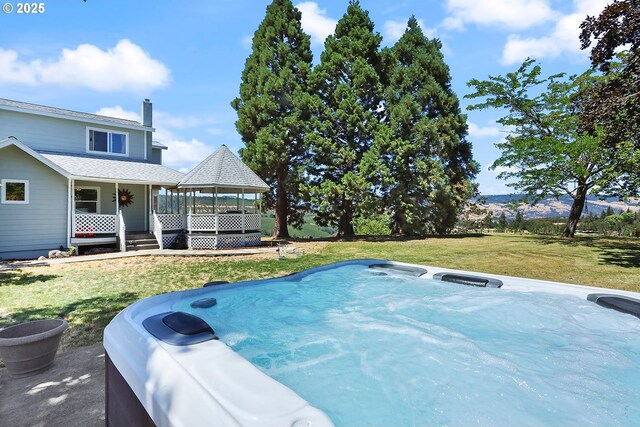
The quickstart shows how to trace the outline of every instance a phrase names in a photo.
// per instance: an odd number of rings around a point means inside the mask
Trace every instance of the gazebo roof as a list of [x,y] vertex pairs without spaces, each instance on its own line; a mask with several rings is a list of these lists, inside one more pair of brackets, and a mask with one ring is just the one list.
[[217,189],[217,193],[234,193],[244,189],[254,191],[263,192],[268,190],[269,186],[224,145],[223,145],[188,173],[178,184],[178,188],[188,189],[187,188],[203,190],[204,189]]

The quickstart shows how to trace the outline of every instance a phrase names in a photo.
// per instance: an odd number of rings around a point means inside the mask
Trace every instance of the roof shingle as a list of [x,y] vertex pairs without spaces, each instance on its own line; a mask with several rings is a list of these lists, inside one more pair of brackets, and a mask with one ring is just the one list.
[[224,145],[223,145],[187,174],[180,182],[178,188],[218,188],[218,192],[244,189],[261,191],[267,191],[270,187]]

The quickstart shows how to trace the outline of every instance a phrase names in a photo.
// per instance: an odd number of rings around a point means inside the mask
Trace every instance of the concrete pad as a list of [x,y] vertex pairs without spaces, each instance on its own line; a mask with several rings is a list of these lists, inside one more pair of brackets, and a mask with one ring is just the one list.
[[27,378],[13,378],[7,373],[6,368],[0,368],[0,426],[25,427],[90,427],[105,425],[104,399],[104,375],[105,363],[102,342],[94,345],[73,350],[57,355],[52,368],[45,372]]

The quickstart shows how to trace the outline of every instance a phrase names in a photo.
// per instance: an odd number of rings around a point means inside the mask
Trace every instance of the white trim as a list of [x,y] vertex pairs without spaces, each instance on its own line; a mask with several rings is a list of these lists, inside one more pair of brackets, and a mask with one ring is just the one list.
[[[9,106],[0,104],[0,110],[4,110],[50,117],[55,118],[59,118],[86,123],[111,126],[124,128],[134,130],[155,131],[155,128],[143,126],[144,125],[126,124],[106,120],[100,120],[98,114],[96,119],[85,118],[73,115],[69,115],[40,111],[17,107]],[[83,114],[89,114],[91,113],[86,113],[76,112]]]
[[[29,204],[29,180],[19,179],[14,179],[8,178],[6,179],[1,179],[0,184],[0,202],[4,204],[17,204],[24,205]],[[25,199],[17,201],[18,200],[6,200],[6,183],[21,183],[25,185],[24,195]]]
[[77,175],[72,175],[68,177],[76,180],[89,181],[99,182],[106,183],[120,183],[133,185],[142,184],[150,184],[162,186],[167,186],[172,188],[176,188],[176,182],[163,182],[143,180],[130,180],[132,179],[125,180],[118,178],[98,178],[89,176]]
[[[111,130],[107,129],[92,127],[87,126],[86,129],[86,153],[114,156],[125,157],[129,157],[129,132]],[[110,134],[118,134],[125,135],[125,153],[117,153],[110,151],[98,151],[90,149],[90,131],[96,131],[100,132],[107,133],[107,138],[108,150],[110,147]]]
[[67,248],[71,248],[71,241],[73,230],[72,228],[73,226],[72,218],[73,216],[72,212],[74,212],[74,199],[75,199],[73,187],[73,180],[68,179],[68,190],[67,213]]
[[[80,185],[82,186],[78,186],[74,187],[73,197],[74,203],[74,214],[78,212],[75,212],[76,208],[75,203],[75,190],[97,190],[96,210],[95,214],[101,214],[101,189],[100,187],[88,186]],[[84,201],[80,201],[83,202],[94,202],[91,200],[86,200]]]

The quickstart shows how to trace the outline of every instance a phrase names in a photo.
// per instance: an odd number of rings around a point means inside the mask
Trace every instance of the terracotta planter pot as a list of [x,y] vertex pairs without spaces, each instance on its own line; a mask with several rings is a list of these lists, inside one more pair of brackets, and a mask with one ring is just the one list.
[[22,377],[37,374],[51,367],[57,351],[62,334],[68,325],[64,319],[47,319],[28,322],[13,326],[0,331],[0,357],[4,362],[9,373],[15,377]]

